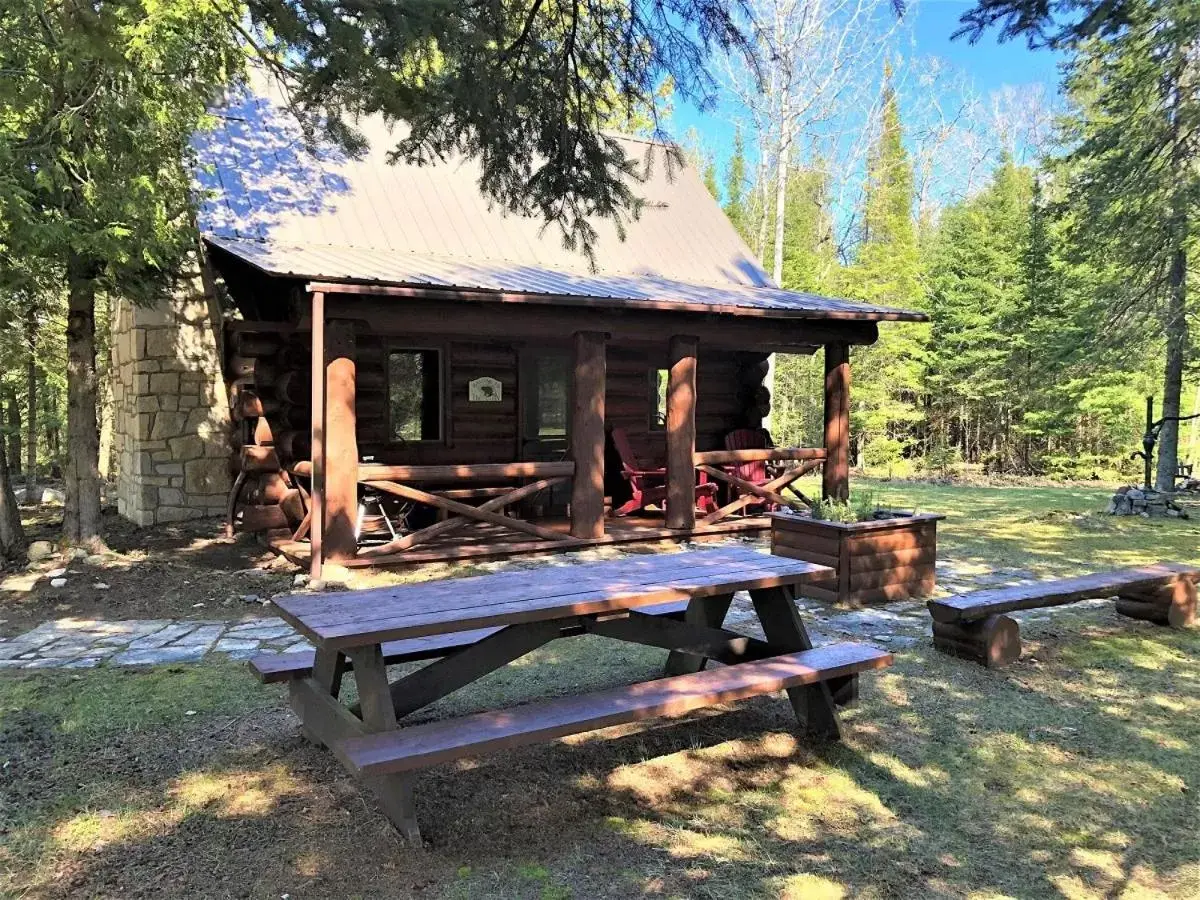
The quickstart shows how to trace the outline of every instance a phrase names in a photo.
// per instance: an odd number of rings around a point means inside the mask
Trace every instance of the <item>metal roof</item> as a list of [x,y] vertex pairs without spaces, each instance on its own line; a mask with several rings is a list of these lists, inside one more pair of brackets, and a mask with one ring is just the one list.
[[201,232],[210,243],[269,274],[319,280],[639,301],[678,302],[732,313],[752,308],[770,315],[867,319],[924,319],[925,315],[778,289],[691,168],[668,170],[664,147],[638,138],[620,138],[631,158],[641,163],[644,179],[634,190],[647,201],[638,220],[628,223],[624,242],[610,220],[595,221],[594,269],[580,252],[565,249],[556,231],[538,219],[511,214],[490,203],[479,189],[480,167],[467,157],[421,166],[387,161],[398,132],[376,116],[358,122],[370,149],[357,159],[331,149],[307,150],[297,126],[266,85],[229,98],[217,113],[219,126],[194,140],[202,166],[196,178],[207,194],[200,211]]
[[618,301],[632,305],[652,301],[685,309],[732,313],[753,310],[780,317],[867,320],[917,320],[923,318],[919,313],[767,287],[701,285],[648,275],[577,274],[536,266],[391,253],[369,249],[311,246],[306,247],[284,246],[272,242],[208,237],[209,244],[227,252],[268,274],[292,277],[312,282],[350,282],[404,287]]

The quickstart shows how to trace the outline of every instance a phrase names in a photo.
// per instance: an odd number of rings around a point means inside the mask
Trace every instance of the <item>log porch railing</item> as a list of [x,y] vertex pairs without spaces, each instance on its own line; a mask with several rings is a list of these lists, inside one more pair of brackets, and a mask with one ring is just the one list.
[[[570,541],[571,536],[519,519],[503,515],[504,508],[572,479],[575,469],[574,462],[520,462],[497,464],[431,465],[402,465],[358,464],[357,482],[373,489],[414,502],[422,503],[448,513],[450,517],[381,545],[356,549],[356,558],[381,557],[400,552],[475,522],[492,524],[548,541]],[[518,480],[530,478],[535,481],[509,488],[488,488],[476,490],[419,488],[414,484],[434,485],[449,482]],[[312,476],[312,462],[302,461],[293,466],[292,471],[301,476]],[[458,500],[481,495],[485,492],[495,495],[476,507]]]
[[[704,525],[713,524],[741,510],[749,504],[762,500],[788,507],[800,505],[811,506],[811,500],[795,488],[794,482],[804,475],[825,463],[828,455],[826,450],[821,448],[773,448],[707,451],[693,453],[693,463],[696,470],[734,487],[741,494],[729,503],[711,512],[699,522]],[[725,467],[756,462],[795,462],[799,463],[762,484],[755,484],[730,472]],[[786,497],[784,491],[792,493],[795,499]]]

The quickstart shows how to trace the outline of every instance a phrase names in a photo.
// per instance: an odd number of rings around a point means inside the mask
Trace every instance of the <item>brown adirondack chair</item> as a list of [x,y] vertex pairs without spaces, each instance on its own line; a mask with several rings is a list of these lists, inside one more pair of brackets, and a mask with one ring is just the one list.
[[[611,432],[612,443],[620,457],[622,468],[621,474],[629,484],[632,494],[629,500],[613,511],[614,516],[623,517],[654,504],[665,507],[667,492],[666,484],[667,472],[665,467],[647,468],[637,456],[624,429],[614,428]],[[715,508],[716,484],[705,481],[697,485],[697,507],[705,512]]]

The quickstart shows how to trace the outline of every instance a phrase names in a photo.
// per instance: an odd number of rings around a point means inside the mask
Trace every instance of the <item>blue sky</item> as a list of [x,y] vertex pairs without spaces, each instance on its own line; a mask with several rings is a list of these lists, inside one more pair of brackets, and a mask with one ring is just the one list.
[[[1022,41],[997,42],[994,32],[985,34],[974,46],[965,39],[950,40],[958,25],[959,17],[973,5],[969,0],[917,0],[909,10],[907,24],[914,44],[905,50],[920,56],[936,56],[948,62],[971,80],[980,94],[984,96],[1006,85],[1043,83],[1051,95],[1057,90],[1059,55],[1046,50],[1030,51]],[[722,172],[731,148],[733,128],[720,110],[701,112],[691,103],[677,98],[670,129],[677,141],[692,127],[700,133],[704,146],[715,153]]]

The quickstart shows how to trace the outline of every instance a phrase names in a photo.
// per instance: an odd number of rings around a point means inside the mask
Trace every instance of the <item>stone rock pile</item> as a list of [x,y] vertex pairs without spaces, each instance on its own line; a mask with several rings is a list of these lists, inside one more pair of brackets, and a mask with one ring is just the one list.
[[1125,516],[1139,516],[1147,518],[1172,517],[1177,518],[1188,518],[1187,512],[1173,501],[1171,494],[1130,486],[1123,486],[1116,491],[1105,512],[1110,515]]

